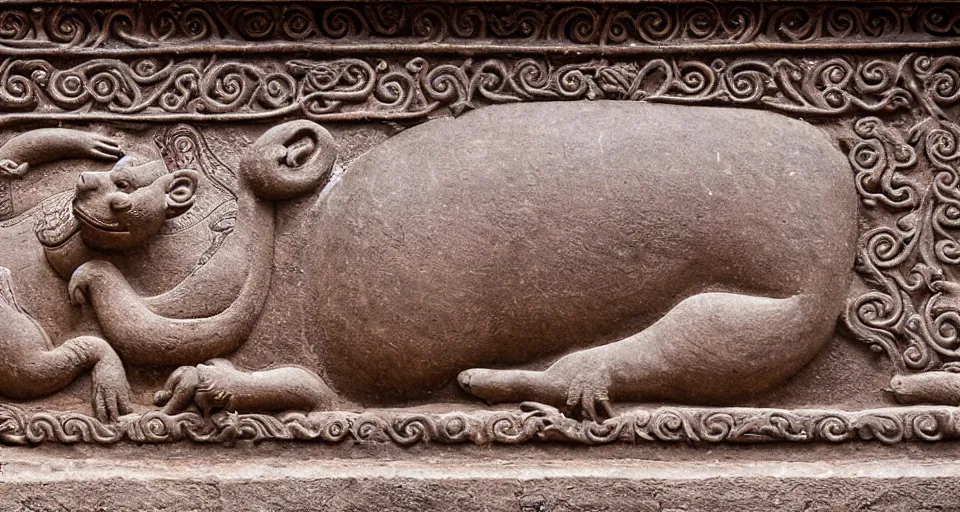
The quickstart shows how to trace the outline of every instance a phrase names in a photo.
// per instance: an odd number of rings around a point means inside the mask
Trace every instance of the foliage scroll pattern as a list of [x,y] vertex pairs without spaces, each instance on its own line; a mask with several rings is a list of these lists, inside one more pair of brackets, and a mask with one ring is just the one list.
[[896,36],[920,42],[957,34],[960,8],[952,5],[929,6],[787,5],[743,3],[561,5],[535,6],[491,4],[369,4],[349,3],[320,5],[219,3],[208,5],[162,5],[90,9],[68,6],[11,7],[0,10],[0,46],[14,51],[28,49],[147,49],[169,44],[242,44],[250,41],[348,43],[362,37],[366,41],[387,40],[395,42],[459,42],[484,38],[523,44],[555,43],[574,45],[639,46],[678,45],[701,43],[771,43],[820,44],[834,42],[857,43]]
[[602,99],[637,100],[695,104],[722,104],[769,109],[797,115],[828,116],[856,113],[883,113],[920,105],[926,97],[918,84],[930,84],[931,101],[947,104],[957,101],[957,64],[949,59],[922,66],[933,58],[910,55],[900,58],[782,58],[771,61],[747,57],[704,59],[674,57],[624,61],[599,59],[567,64],[546,58],[441,60],[418,57],[397,62],[374,59],[292,60],[284,64],[225,61],[210,59],[163,60],[151,58],[133,60],[93,59],[76,66],[61,68],[43,59],[7,59],[0,64],[0,110],[9,111],[0,121],[9,123],[25,119],[86,120],[121,120],[135,114],[141,119],[167,121],[272,119],[294,114],[321,121],[391,119],[419,119],[449,111],[455,115],[484,105],[525,101]]
[[924,57],[914,59],[911,66],[915,78],[910,79],[919,115],[908,128],[899,129],[873,117],[860,118],[853,127],[856,138],[849,142],[849,160],[855,172],[856,186],[870,225],[860,236],[857,270],[871,288],[849,301],[845,317],[847,325],[855,337],[870,344],[875,351],[887,354],[899,372],[940,370],[955,371],[960,367],[960,288],[956,267],[960,262],[960,166],[960,127],[946,111],[960,99],[960,58],[945,56],[936,58]]
[[126,441],[141,443],[166,443],[187,440],[203,443],[233,444],[242,441],[300,440],[328,443],[391,443],[408,446],[424,443],[463,444],[515,444],[533,441],[555,441],[589,445],[616,443],[671,442],[722,443],[878,441],[887,445],[907,441],[934,441],[960,438],[957,408],[945,407],[890,408],[852,412],[847,411],[668,407],[627,411],[600,424],[569,419],[553,408],[535,404],[522,404],[521,410],[427,413],[389,411],[296,413],[278,415],[217,413],[209,419],[192,412],[171,416],[156,412],[127,416],[118,424],[104,424],[89,416],[74,413],[28,412],[15,406],[0,404],[0,445],[33,445],[51,442],[60,443],[111,444]]

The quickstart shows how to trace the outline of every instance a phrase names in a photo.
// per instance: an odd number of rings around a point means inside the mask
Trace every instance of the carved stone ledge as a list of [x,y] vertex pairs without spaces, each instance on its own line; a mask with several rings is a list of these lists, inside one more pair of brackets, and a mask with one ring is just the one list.
[[542,53],[617,54],[661,54],[681,50],[723,52],[811,49],[840,51],[889,48],[891,39],[899,39],[896,48],[952,48],[958,43],[943,38],[957,35],[956,19],[960,10],[955,5],[782,3],[738,2],[703,3],[663,2],[559,2],[530,6],[522,2],[509,4],[418,2],[367,3],[360,2],[264,3],[228,2],[182,6],[157,2],[95,10],[71,5],[8,6],[0,11],[0,45],[10,56],[38,56],[68,49],[74,55],[106,56],[157,55],[176,49],[178,54],[228,51],[249,54],[320,52],[330,54],[383,53],[431,51],[449,53]]

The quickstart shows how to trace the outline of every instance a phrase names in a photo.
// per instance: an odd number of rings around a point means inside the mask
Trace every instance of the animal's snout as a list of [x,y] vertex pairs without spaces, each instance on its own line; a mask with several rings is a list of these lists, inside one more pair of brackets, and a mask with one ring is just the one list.
[[80,174],[76,187],[78,193],[86,193],[91,192],[97,189],[99,185],[95,177],[89,173],[85,172]]

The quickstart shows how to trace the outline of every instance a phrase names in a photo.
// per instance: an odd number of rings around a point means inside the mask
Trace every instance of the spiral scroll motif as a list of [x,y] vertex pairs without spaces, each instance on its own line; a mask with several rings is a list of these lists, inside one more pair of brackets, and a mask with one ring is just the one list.
[[[119,120],[134,113],[148,120],[171,121],[209,120],[219,121],[279,118],[299,114],[315,120],[423,119],[447,109],[455,115],[486,105],[527,101],[619,99],[689,104],[725,104],[773,110],[797,115],[830,116],[895,112],[916,106],[921,99],[936,108],[948,108],[960,100],[956,57],[907,56],[895,61],[878,57],[768,60],[752,58],[657,58],[645,60],[591,60],[569,64],[546,58],[452,60],[417,57],[400,62],[377,59],[288,60],[281,68],[249,62],[148,58],[128,60],[94,59],[74,67],[61,68],[46,60],[10,58],[0,63],[0,109],[19,114],[6,116],[0,122],[49,117],[59,120]],[[861,172],[861,192],[873,194],[871,201],[910,202],[917,194],[892,171]],[[870,158],[886,158],[867,140],[858,148],[857,167],[880,165]],[[960,210],[950,209],[944,214],[957,218]],[[919,83],[925,92],[922,98],[914,91]],[[582,11],[570,11],[571,16],[584,16]]]
[[960,360],[960,286],[955,268],[960,262],[960,240],[956,231],[960,226],[960,127],[944,111],[960,102],[960,60],[952,56],[919,56],[907,56],[896,68],[880,61],[853,72],[847,68],[831,71],[830,88],[851,78],[862,90],[888,91],[891,84],[902,83],[902,101],[915,102],[920,118],[904,128],[894,128],[875,116],[860,118],[852,128],[857,138],[848,140],[849,161],[854,172],[857,190],[870,225],[861,232],[857,268],[869,288],[848,302],[844,322],[854,337],[869,344],[874,351],[886,354],[901,373],[951,368]]
[[[905,10],[887,6],[730,3],[708,4],[671,3],[632,5],[614,4],[541,6],[536,9],[515,5],[398,3],[370,5],[353,3],[252,5],[234,1],[187,8],[165,4],[109,8],[87,11],[65,6],[36,7],[36,15],[47,22],[35,26],[30,11],[15,7],[0,9],[0,49],[111,48],[143,49],[163,45],[206,43],[242,45],[253,41],[286,42],[350,43],[353,38],[382,39],[396,43],[459,42],[474,38],[488,38],[511,43],[532,42],[573,45],[672,45],[732,43],[811,44],[836,41],[862,43],[898,35],[921,41],[958,34],[960,8],[949,4]],[[133,27],[147,27],[143,34],[134,35]]]
[[193,412],[169,416],[156,411],[125,417],[120,424],[104,424],[91,417],[75,413],[29,412],[16,406],[0,404],[0,445],[34,445],[49,443],[106,445],[127,441],[153,444],[185,441],[231,445],[241,442],[292,440],[331,444],[346,443],[388,443],[406,446],[428,443],[485,445],[553,441],[590,445],[654,442],[747,443],[764,442],[812,442],[877,441],[888,444],[917,440],[926,441],[957,439],[958,410],[947,407],[892,408],[852,412],[841,411],[679,407],[627,410],[617,417],[599,423],[570,419],[551,407],[529,403],[517,411],[488,411],[429,413],[393,411],[286,413],[278,415],[219,413],[207,419]]

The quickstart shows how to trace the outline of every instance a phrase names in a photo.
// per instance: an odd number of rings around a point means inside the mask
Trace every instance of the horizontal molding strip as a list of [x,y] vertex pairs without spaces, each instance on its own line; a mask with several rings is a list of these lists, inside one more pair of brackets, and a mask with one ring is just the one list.
[[156,411],[125,416],[116,424],[105,424],[92,417],[77,413],[29,412],[15,406],[0,404],[0,445],[34,445],[48,443],[109,445],[125,441],[156,444],[184,441],[231,444],[241,441],[308,441],[330,444],[358,442],[389,443],[405,446],[427,443],[488,445],[551,441],[591,445],[618,443],[669,442],[725,443],[877,441],[886,444],[914,441],[957,440],[960,409],[946,406],[896,407],[857,411],[801,409],[667,407],[625,410],[620,415],[600,423],[570,419],[550,406],[528,403],[515,410],[428,413],[398,410],[369,410],[361,413],[345,412],[286,413],[278,415],[218,413],[206,418],[193,412],[170,416]]
[[526,44],[428,43],[403,42],[376,44],[350,43],[329,44],[307,43],[245,43],[175,46],[159,48],[127,49],[36,49],[0,48],[3,55],[26,58],[37,57],[62,58],[114,58],[207,55],[213,54],[255,56],[267,56],[271,54],[291,54],[315,56],[356,56],[411,55],[491,56],[507,54],[538,56],[548,55],[555,56],[594,57],[665,56],[677,54],[739,54],[793,52],[813,52],[880,53],[885,52],[953,50],[960,48],[960,38],[946,40],[924,41],[873,42],[763,43],[723,43],[677,44],[653,46],[629,46],[550,44],[546,45]]
[[353,55],[390,52],[447,53],[476,55],[494,53],[577,53],[593,55],[646,55],[696,51],[719,52],[812,50],[879,51],[895,48],[919,49],[954,48],[960,36],[960,6],[953,4],[867,3],[719,3],[568,4],[480,3],[451,4],[439,3],[268,3],[256,4],[231,2],[208,5],[153,3],[89,6],[82,4],[5,5],[0,11],[0,47],[7,56],[121,56],[226,52],[243,54],[305,52],[324,54],[343,52]]
[[433,59],[422,58],[366,59],[345,58],[329,60],[291,59],[284,61],[241,62],[214,58],[117,60],[95,59],[64,68],[42,59],[5,59],[0,65],[0,126],[30,121],[137,122],[254,121],[297,115],[317,121],[417,120],[448,113],[455,115],[487,105],[521,102],[599,99],[751,107],[813,117],[836,117],[851,114],[871,114],[919,109],[937,118],[960,100],[960,56],[910,53],[897,57],[802,57],[760,58],[746,57],[666,58],[613,60],[599,59],[568,63],[547,58]]

